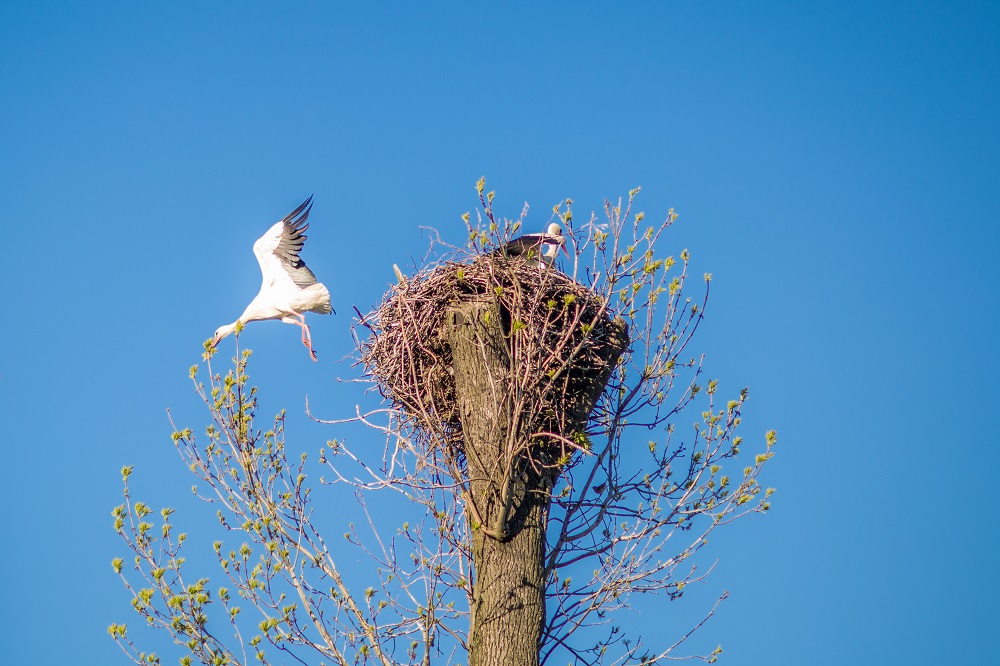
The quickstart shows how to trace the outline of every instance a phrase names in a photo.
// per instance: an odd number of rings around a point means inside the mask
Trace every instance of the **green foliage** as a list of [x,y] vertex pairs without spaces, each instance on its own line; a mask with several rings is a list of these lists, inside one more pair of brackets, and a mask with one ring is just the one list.
[[[340,664],[352,663],[365,647],[371,655],[382,654],[372,622],[353,601],[322,541],[302,517],[308,515],[311,492],[305,485],[307,456],[300,455],[295,465],[286,458],[284,447],[284,411],[275,418],[273,427],[262,433],[253,427],[257,406],[257,388],[250,386],[245,368],[251,352],[245,350],[235,358],[235,366],[224,375],[211,373],[211,354],[206,354],[210,385],[197,384],[198,372],[189,372],[197,391],[213,415],[213,423],[205,429],[206,441],[199,441],[190,428],[175,428],[171,439],[188,466],[214,494],[209,498],[221,503],[225,510],[218,510],[219,524],[229,531],[242,531],[246,538],[236,550],[225,551],[223,540],[211,544],[221,570],[240,598],[265,615],[256,627],[262,632],[248,641],[258,662],[271,664],[270,650],[288,651],[290,647],[319,653],[320,658]],[[241,606],[231,605],[235,596],[225,584],[213,595],[207,577],[188,578],[181,549],[187,535],[173,533],[174,508],[159,509],[159,526],[150,520],[157,512],[142,501],[133,500],[129,484],[132,467],[122,469],[125,502],[112,511],[115,529],[135,556],[135,570],[126,576],[121,557],[111,563],[132,596],[132,607],[149,625],[166,630],[188,653],[183,663],[220,664],[245,664],[240,644]],[[308,561],[322,579],[336,583],[328,594],[311,592],[307,615],[317,620],[320,616],[319,603],[335,614],[352,614],[351,627],[360,628],[362,637],[352,642],[355,657],[345,656],[342,643],[316,642],[301,637],[297,616],[298,604],[285,601],[288,591],[301,597],[304,572],[293,565]],[[159,657],[135,647],[122,625],[112,625],[109,632],[135,664],[159,663]],[[237,639],[237,650],[233,651],[220,631],[228,626]]]

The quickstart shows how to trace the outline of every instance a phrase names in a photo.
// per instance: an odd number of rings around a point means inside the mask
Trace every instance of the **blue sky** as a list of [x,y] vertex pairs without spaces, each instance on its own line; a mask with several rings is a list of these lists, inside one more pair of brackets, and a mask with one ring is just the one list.
[[[108,512],[119,500],[119,467],[133,463],[138,493],[154,505],[175,504],[193,536],[205,522],[186,495],[191,483],[170,444],[166,409],[192,428],[204,423],[186,375],[216,326],[234,320],[259,286],[252,240],[312,192],[316,200],[305,258],[330,289],[339,315],[311,322],[320,363],[310,363],[293,328],[272,322],[249,328],[241,340],[256,351],[251,371],[271,412],[287,406],[303,448],[313,450],[333,435],[300,416],[304,395],[332,412],[358,401],[349,366],[333,362],[351,350],[350,308],[370,309],[392,278],[391,266],[424,252],[421,224],[461,238],[460,214],[475,207],[474,181],[485,174],[501,211],[515,217],[526,200],[540,226],[555,202],[572,196],[579,215],[641,184],[640,207],[656,218],[673,206],[681,215],[664,252],[692,249],[695,271],[713,272],[713,296],[698,346],[723,388],[751,387],[745,422],[748,438],[775,427],[781,440],[764,483],[778,488],[772,512],[714,539],[719,563],[702,599],[727,588],[733,594],[703,631],[705,644],[724,646],[723,664],[937,664],[990,662],[1000,595],[992,486],[999,460],[992,393],[1000,367],[995,338],[1000,288],[1000,6],[991,2],[685,3],[509,3],[493,10],[447,4],[92,3],[0,2],[0,213],[6,238],[0,380],[5,466],[0,639],[6,664],[126,663],[104,630],[111,621],[136,621],[108,563],[120,551]],[[647,607],[627,620],[646,635],[668,634],[700,601]]]

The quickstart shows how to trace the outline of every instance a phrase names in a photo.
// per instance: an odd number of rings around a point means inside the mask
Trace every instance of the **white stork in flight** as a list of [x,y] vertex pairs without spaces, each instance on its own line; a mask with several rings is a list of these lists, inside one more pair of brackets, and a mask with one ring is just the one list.
[[278,319],[285,323],[298,325],[302,332],[302,341],[315,362],[317,357],[311,346],[311,334],[303,316],[306,311],[329,315],[333,311],[328,290],[316,277],[299,256],[305,241],[312,201],[312,195],[283,219],[275,224],[260,238],[255,242],[253,248],[262,272],[262,285],[259,292],[236,321],[219,327],[215,333],[212,343],[213,348],[240,325],[244,325],[250,321]]
[[569,256],[565,246],[566,240],[562,233],[561,225],[553,223],[548,226],[546,233],[527,234],[514,239],[503,246],[500,250],[507,257],[523,257],[529,265],[538,266],[552,266],[560,248]]

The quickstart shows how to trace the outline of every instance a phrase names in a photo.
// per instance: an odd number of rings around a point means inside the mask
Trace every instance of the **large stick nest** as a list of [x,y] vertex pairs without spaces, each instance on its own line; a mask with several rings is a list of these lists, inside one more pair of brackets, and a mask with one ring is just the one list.
[[374,314],[364,319],[372,334],[362,347],[362,360],[383,395],[432,447],[444,443],[461,447],[462,436],[446,319],[450,307],[474,299],[496,299],[510,361],[506,380],[511,391],[529,395],[520,426],[562,434],[583,430],[589,415],[626,341],[622,321],[612,322],[605,304],[594,292],[553,268],[534,266],[522,259],[493,253],[478,256],[468,263],[446,262],[426,269],[390,289]]

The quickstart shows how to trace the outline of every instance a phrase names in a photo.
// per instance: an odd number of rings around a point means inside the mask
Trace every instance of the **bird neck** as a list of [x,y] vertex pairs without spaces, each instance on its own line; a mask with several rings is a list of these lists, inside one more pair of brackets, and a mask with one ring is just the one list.
[[225,337],[226,337],[234,332],[240,323],[240,319],[232,323],[224,325],[219,329],[218,333],[218,337],[220,340]]

